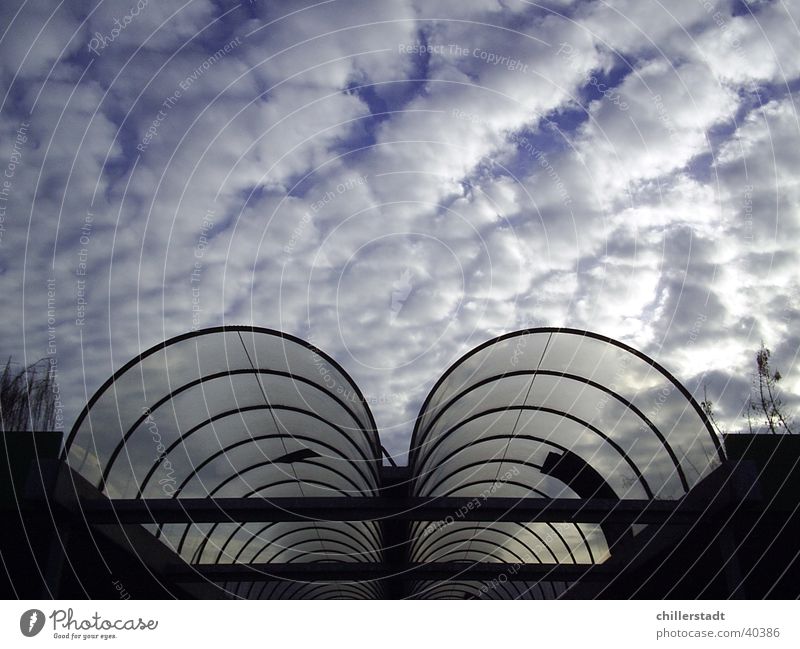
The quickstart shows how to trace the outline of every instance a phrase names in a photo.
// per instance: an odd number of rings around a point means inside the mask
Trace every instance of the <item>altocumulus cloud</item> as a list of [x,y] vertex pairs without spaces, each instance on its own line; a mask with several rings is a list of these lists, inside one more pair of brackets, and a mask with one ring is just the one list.
[[0,175],[0,280],[4,303],[0,350],[23,363],[55,355],[67,426],[102,380],[139,350],[194,327],[245,323],[281,329],[311,340],[339,360],[365,391],[390,451],[402,459],[416,412],[435,379],[462,353],[493,335],[528,326],[573,326],[616,337],[656,357],[699,395],[705,382],[729,426],[737,428],[754,352],[762,339],[773,348],[791,406],[799,401],[797,243],[800,238],[800,129],[797,115],[800,3],[690,0],[672,6],[649,1],[441,2],[140,2],[116,0],[105,2],[4,2],[0,8]]

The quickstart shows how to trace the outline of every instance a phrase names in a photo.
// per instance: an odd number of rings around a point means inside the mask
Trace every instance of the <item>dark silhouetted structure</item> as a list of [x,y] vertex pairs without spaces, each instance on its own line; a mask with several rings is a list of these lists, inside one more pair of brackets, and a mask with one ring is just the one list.
[[63,445],[59,433],[4,433],[0,479],[3,515],[2,553],[5,597],[116,598],[119,584],[134,598],[571,598],[794,598],[800,595],[799,532],[800,442],[790,435],[731,435],[719,440],[697,402],[669,372],[636,350],[597,334],[567,329],[533,329],[509,334],[483,344],[455,363],[433,387],[415,422],[408,467],[387,466],[372,414],[358,387],[334,360],[302,340],[280,332],[250,327],[222,327],[180,336],[149,349],[116,372],[89,401]]

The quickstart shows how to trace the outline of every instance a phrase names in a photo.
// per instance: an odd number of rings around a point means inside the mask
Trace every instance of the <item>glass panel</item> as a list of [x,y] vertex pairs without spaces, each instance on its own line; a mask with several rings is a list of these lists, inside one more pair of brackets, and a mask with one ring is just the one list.
[[420,456],[424,456],[429,448],[439,437],[443,433],[455,427],[458,423],[471,416],[492,409],[523,404],[531,381],[531,376],[516,376],[500,379],[473,389],[451,403],[449,407],[442,410],[438,418],[429,417],[427,426],[431,428],[423,436],[424,442],[417,450],[414,460],[419,461]]
[[549,338],[550,333],[535,333],[521,336],[514,336],[491,345],[472,355],[468,359],[452,368],[442,383],[431,396],[428,409],[423,415],[420,429],[424,430],[437,410],[442,407],[456,394],[486,378],[500,374],[525,369],[536,369]]
[[[104,491],[113,498],[136,497],[147,475],[158,465],[145,491],[149,497],[171,496],[173,489],[211,454],[241,439],[280,433],[300,440],[291,444],[296,451],[309,445],[308,438],[320,440],[314,451],[347,467],[341,471],[358,485],[357,490],[372,493],[377,487],[376,468],[379,462],[379,446],[367,407],[357,398],[355,389],[334,365],[301,344],[269,333],[246,331],[228,331],[199,334],[179,341],[147,355],[123,373],[105,390],[99,393],[80,426],[67,453],[70,465],[98,486],[105,470],[109,475]],[[253,374],[253,367],[300,373],[313,384],[275,374]],[[204,474],[218,470],[220,463],[215,462]],[[240,373],[212,378],[206,377],[232,371]],[[313,416],[292,409],[309,411]]]
[[306,347],[288,339],[277,337],[267,337],[256,333],[242,332],[242,338],[255,366],[265,368],[283,370],[307,378],[330,393],[340,398],[354,410],[361,426],[370,429],[370,420],[354,386],[335,366],[321,355],[311,351]]
[[[420,415],[414,473],[429,486],[455,469],[454,465],[507,456],[510,449],[515,462],[534,457],[541,464],[545,441],[576,453],[597,470],[621,498],[677,498],[719,464],[717,448],[701,416],[671,379],[648,361],[613,343],[573,332],[536,332],[503,340],[485,348],[456,365],[430,400],[428,410]],[[529,377],[508,377],[483,385],[451,402],[452,397],[483,379],[507,371],[539,370],[532,382]],[[540,438],[503,444],[501,449],[476,442],[495,435]],[[486,415],[461,426],[464,421],[487,409],[519,406],[523,401],[528,410]],[[457,479],[463,482],[477,473],[468,470]],[[458,482],[448,478],[447,484],[451,489]],[[595,382],[608,390],[589,384]]]
[[518,523],[500,522],[489,525],[485,523],[454,521],[434,528],[428,525],[416,524],[413,529],[416,535],[409,554],[414,562],[439,561],[479,561],[521,563],[576,563],[583,564],[600,563],[608,559],[609,554],[604,535],[599,525],[591,524],[553,523]]

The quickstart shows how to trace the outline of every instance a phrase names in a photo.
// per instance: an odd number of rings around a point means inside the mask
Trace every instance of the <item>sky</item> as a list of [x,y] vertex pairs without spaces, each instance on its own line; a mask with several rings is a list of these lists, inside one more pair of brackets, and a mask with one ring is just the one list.
[[47,358],[56,373],[60,398],[59,425],[68,431],[82,407],[107,377],[136,354],[167,338],[204,327],[246,323],[296,334],[334,357],[354,379],[374,412],[384,445],[402,464],[419,406],[440,375],[463,354],[491,337],[533,326],[575,327],[611,336],[652,356],[702,400],[704,390],[728,430],[741,428],[760,342],[771,348],[789,411],[800,403],[800,281],[797,244],[800,239],[800,26],[800,0],[416,1],[229,2],[144,0],[4,2],[0,5],[0,339],[0,352],[20,364]]

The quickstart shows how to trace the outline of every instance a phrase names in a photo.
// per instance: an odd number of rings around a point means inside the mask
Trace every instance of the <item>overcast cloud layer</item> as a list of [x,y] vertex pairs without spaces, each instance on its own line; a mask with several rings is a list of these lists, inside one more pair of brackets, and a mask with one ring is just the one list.
[[323,2],[51,2],[0,3],[0,192],[0,288],[3,298],[0,350],[20,362],[56,357],[66,429],[89,397],[111,373],[140,351],[166,338],[203,326],[249,324],[281,329],[311,341],[339,361],[366,394],[388,449],[403,461],[415,415],[434,382],[460,355],[491,337],[524,327],[563,326],[589,329],[621,340],[653,356],[701,398],[704,383],[728,427],[741,428],[755,352],[762,339],[773,351],[787,400],[794,409],[799,394],[800,122],[800,1],[564,1]]

